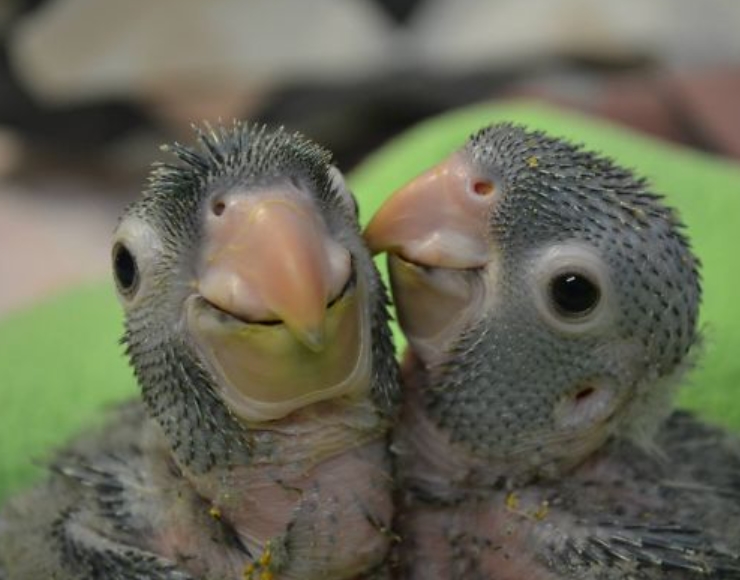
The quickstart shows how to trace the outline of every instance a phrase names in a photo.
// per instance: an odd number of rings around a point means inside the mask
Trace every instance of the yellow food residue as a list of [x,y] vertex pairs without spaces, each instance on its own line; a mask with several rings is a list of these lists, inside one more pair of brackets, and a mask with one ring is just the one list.
[[269,542],[268,542],[265,547],[264,551],[256,561],[246,566],[243,572],[243,576],[244,580],[274,580],[274,574],[270,567],[272,560],[272,554]]
[[530,519],[533,519],[539,521],[543,520],[548,516],[550,508],[548,500],[544,500],[535,508],[528,507],[522,508],[520,498],[514,491],[507,493],[505,500],[505,506],[509,511]]
[[541,504],[537,510],[533,513],[534,518],[538,520],[542,520],[546,518],[549,512],[549,503],[545,499]]

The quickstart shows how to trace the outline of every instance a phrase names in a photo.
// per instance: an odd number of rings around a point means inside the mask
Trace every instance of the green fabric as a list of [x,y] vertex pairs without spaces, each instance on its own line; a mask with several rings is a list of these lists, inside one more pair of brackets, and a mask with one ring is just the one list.
[[[679,208],[703,265],[705,296],[702,319],[706,337],[705,352],[681,394],[680,404],[696,409],[713,421],[740,429],[740,322],[740,301],[736,297],[740,274],[732,253],[740,248],[740,165],[659,142],[595,120],[531,104],[512,105],[486,105],[455,112],[422,124],[387,145],[365,162],[352,176],[351,183],[359,198],[363,220],[367,220],[391,191],[462,144],[471,131],[494,121],[511,120],[579,141],[650,177],[657,191],[667,194],[669,202]],[[40,469],[32,460],[43,461],[51,448],[63,444],[75,431],[94,422],[102,406],[137,392],[117,341],[121,333],[121,316],[110,283],[101,286],[81,289],[0,322],[0,499],[40,475]],[[396,328],[397,344],[403,344]]]
[[123,350],[118,341],[122,333],[122,316],[110,284],[73,291],[27,311],[0,321],[0,504],[5,495],[44,473],[42,463],[49,450],[63,445],[68,438],[84,426],[93,424],[101,407],[136,393],[135,384],[122,354]]

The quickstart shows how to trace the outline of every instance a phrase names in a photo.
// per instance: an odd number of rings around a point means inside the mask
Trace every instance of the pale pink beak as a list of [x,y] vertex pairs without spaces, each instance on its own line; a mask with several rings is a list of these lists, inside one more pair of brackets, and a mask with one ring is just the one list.
[[488,221],[491,207],[499,197],[494,183],[481,175],[466,161],[461,153],[455,153],[438,165],[422,174],[393,194],[377,212],[365,231],[365,237],[372,253],[388,252],[397,254],[410,261],[428,266],[462,269],[481,267],[489,260],[490,245]]
[[349,252],[331,238],[323,221],[309,198],[290,186],[258,192],[233,191],[215,200],[206,222],[205,231],[206,243],[197,283],[199,292],[209,303],[242,320],[259,322],[282,321],[305,344],[313,350],[322,350],[324,343],[324,322],[328,303],[340,293],[351,275],[351,261]]

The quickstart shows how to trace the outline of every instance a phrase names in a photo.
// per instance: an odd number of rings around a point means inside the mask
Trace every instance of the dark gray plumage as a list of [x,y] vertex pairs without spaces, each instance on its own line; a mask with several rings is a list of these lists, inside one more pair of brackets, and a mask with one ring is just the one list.
[[232,127],[198,130],[199,151],[178,144],[169,148],[180,162],[156,166],[145,194],[128,209],[117,228],[113,256],[118,291],[127,316],[124,343],[143,394],[143,404],[131,403],[115,412],[104,428],[82,437],[55,457],[48,481],[8,504],[0,517],[0,575],[4,580],[57,579],[252,579],[381,577],[385,572],[392,508],[386,434],[396,407],[397,382],[392,343],[387,324],[385,292],[359,234],[355,202],[326,151],[298,134],[236,123]]
[[403,578],[578,579],[590,580],[740,578],[740,443],[732,436],[679,412],[670,416],[676,387],[693,360],[699,339],[696,326],[701,292],[697,264],[676,215],[639,178],[609,160],[561,140],[504,123],[481,130],[462,149],[400,190],[379,211],[365,233],[372,250],[388,252],[393,294],[410,347],[402,373],[405,401],[394,444],[403,494],[398,516]]

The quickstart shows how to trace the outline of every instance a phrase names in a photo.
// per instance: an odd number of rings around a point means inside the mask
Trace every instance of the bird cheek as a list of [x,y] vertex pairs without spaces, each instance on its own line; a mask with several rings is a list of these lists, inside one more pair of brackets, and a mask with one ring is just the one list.
[[459,330],[485,308],[485,291],[481,272],[449,269],[427,269],[406,261],[391,254],[388,259],[388,266],[392,291],[400,324],[411,346],[418,356],[427,364],[437,361],[446,351],[451,341],[459,334]]
[[263,421],[281,418],[295,410],[317,401],[345,395],[363,393],[369,388],[371,372],[369,317],[362,287],[360,286],[338,299],[328,310],[325,322],[326,340],[324,348],[319,352],[309,348],[284,324],[245,324],[237,320],[224,320],[223,315],[194,298],[190,299],[187,309],[187,323],[194,342],[215,377],[221,395],[229,407],[238,415],[248,421]]

